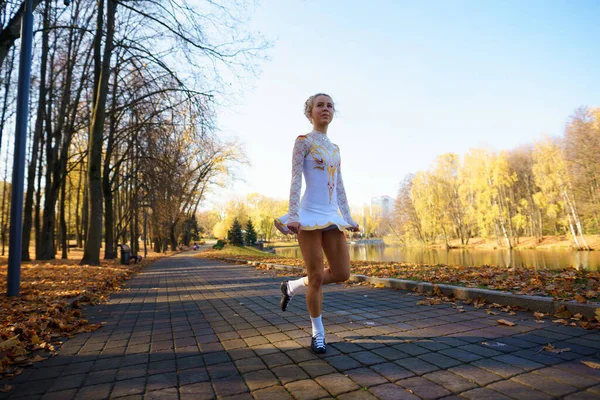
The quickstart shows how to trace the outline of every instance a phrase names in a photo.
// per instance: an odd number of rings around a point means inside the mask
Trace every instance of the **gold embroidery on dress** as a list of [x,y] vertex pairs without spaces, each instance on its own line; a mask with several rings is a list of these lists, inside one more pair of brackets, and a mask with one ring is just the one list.
[[327,185],[329,194],[329,202],[331,205],[333,191],[335,187],[335,175],[339,165],[339,148],[336,146],[331,154],[329,152],[325,147],[313,143],[310,152],[313,159],[317,164],[313,169],[326,170],[324,165],[326,162],[328,175],[328,181]]

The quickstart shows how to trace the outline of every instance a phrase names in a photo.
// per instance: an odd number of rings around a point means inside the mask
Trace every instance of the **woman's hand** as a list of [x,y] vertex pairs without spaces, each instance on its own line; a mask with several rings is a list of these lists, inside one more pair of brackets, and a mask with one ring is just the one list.
[[298,234],[301,230],[301,226],[299,222],[293,222],[291,223],[286,224],[286,225],[291,232],[295,234]]
[[346,229],[349,231],[354,232],[359,232],[360,230],[358,223],[356,226],[352,226]]

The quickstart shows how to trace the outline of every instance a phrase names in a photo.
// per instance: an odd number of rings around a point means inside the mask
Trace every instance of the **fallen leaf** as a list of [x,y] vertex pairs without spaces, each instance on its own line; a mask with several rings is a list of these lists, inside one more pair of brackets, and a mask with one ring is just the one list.
[[487,311],[486,309],[487,314],[492,315],[498,315],[498,313],[496,312],[494,312],[488,309]]
[[536,320],[535,322],[539,324],[543,324],[546,322],[542,320]]
[[486,342],[481,342],[481,344],[490,347],[502,347],[506,346],[506,344],[499,342],[494,342],[490,343]]
[[600,369],[600,364],[595,362],[589,361],[580,361],[584,364],[591,368],[596,369]]
[[514,324],[516,323],[502,319],[496,321],[499,323],[497,324],[509,326],[511,327],[516,325]]
[[560,307],[554,315],[554,317],[561,319],[563,319],[570,318],[572,315],[572,313],[566,309],[566,308],[564,305]]
[[589,299],[593,298],[597,298],[599,296],[597,292],[593,290],[587,290],[585,293],[585,297]]
[[576,294],[575,296],[574,294],[574,299],[578,301],[580,303],[587,303],[587,299],[584,297],[578,294]]
[[549,343],[548,345],[543,347],[538,353],[544,350],[550,352],[558,354],[565,352],[569,352],[572,350],[569,348],[564,348],[562,349],[556,348],[551,344]]
[[558,323],[565,324],[568,322],[564,319],[558,319],[551,321],[554,323]]
[[509,315],[513,316],[517,314],[516,313],[512,311],[511,312],[510,310]]
[[19,338],[18,340],[19,335],[16,335],[2,342],[0,342],[0,351],[5,351],[10,349],[16,346],[20,343]]
[[570,319],[577,320],[577,321],[583,318],[583,316],[579,313],[578,313],[574,315],[572,315],[574,316]]
[[0,389],[0,392],[6,393],[12,390],[13,388],[13,386],[12,385],[8,385],[6,383],[2,389]]
[[545,314],[543,313],[538,312],[534,312],[534,317],[539,320],[539,319],[543,318]]

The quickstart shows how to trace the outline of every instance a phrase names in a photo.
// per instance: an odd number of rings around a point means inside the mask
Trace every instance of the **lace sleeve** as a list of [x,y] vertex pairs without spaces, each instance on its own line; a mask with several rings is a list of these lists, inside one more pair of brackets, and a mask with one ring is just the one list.
[[341,162],[338,167],[338,171],[336,192],[338,201],[338,205],[344,220],[354,227],[359,225],[352,219],[348,202],[343,182],[341,170]]
[[295,142],[292,159],[292,175],[289,199],[288,223],[295,222],[299,222],[299,212],[298,214],[302,182],[302,178],[304,159],[307,152],[307,139],[303,136],[299,136]]

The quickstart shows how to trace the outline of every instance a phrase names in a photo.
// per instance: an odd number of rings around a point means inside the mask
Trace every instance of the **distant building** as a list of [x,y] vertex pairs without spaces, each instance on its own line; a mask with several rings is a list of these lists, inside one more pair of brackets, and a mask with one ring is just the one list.
[[371,215],[376,215],[387,218],[391,216],[393,211],[394,203],[394,199],[386,195],[381,196],[373,197],[371,199]]

